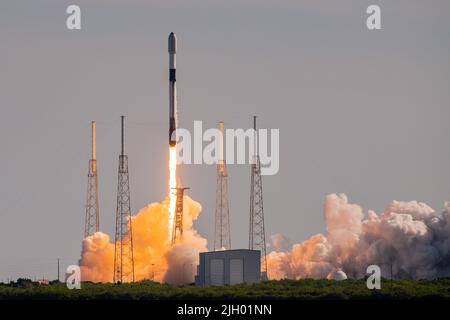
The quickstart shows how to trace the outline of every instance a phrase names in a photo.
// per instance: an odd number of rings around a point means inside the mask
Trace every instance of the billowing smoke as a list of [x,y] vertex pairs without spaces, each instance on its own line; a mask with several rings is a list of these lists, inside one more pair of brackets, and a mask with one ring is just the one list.
[[[198,234],[192,227],[193,223],[201,212],[201,205],[185,195],[183,202],[183,237],[181,242],[173,246],[168,241],[168,198],[160,203],[153,203],[140,210],[136,216],[132,217],[132,223],[135,267],[135,276],[136,280],[148,279],[175,284],[189,283],[194,281],[199,252],[206,251],[207,241]],[[83,281],[103,282],[111,282],[113,277],[114,259],[114,244],[106,233],[97,232],[93,235],[84,239],[82,246],[82,254],[80,262],[82,278]]]
[[279,233],[278,233],[271,236],[270,235],[270,240],[269,249],[273,249],[272,250],[277,252],[290,251],[292,247],[292,243],[291,243],[290,239]]
[[272,239],[274,250],[267,256],[269,275],[271,279],[325,278],[338,272],[342,273],[351,278],[360,278],[365,276],[367,266],[374,264],[380,266],[383,277],[391,278],[391,272],[394,279],[411,278],[417,279],[450,276],[450,203],[445,204],[446,209],[441,215],[436,215],[433,209],[424,203],[413,201],[407,202],[393,201],[380,216],[372,211],[368,211],[368,218],[364,218],[364,214],[360,206],[349,203],[345,195],[330,194],[326,198],[324,208],[327,235],[318,234],[301,243],[294,244],[291,250],[283,251],[277,250],[286,240],[279,235]]

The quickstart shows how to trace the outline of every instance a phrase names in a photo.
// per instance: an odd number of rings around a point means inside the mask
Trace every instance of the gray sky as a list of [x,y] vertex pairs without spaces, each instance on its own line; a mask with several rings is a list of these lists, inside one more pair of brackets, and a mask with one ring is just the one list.
[[[346,192],[350,201],[380,212],[392,200],[421,200],[440,212],[444,201],[450,199],[450,152],[448,120],[450,116],[450,1],[420,1],[342,0],[318,1],[194,1],[9,0],[0,2],[0,104],[3,112],[0,118],[1,173],[0,186],[0,281],[18,275],[55,278],[57,257],[62,257],[62,269],[79,258],[84,224],[84,208],[91,119],[97,120],[101,230],[113,235],[119,142],[119,116],[127,115],[126,148],[130,163],[133,212],[151,202],[163,200],[167,191],[168,76],[167,37],[171,30],[178,35],[178,100],[181,127],[191,128],[193,120],[203,120],[209,128],[222,119],[229,128],[248,128],[251,124],[251,115],[258,114],[260,128],[280,128],[280,172],[277,176],[263,177],[266,234],[282,233],[297,242],[324,230],[322,207],[325,194]],[[181,167],[183,184],[191,187],[189,194],[204,207],[195,228],[212,242],[215,193],[215,167],[192,165]],[[228,167],[233,248],[246,247],[248,243],[249,167],[236,165]],[[82,8],[82,31],[70,31],[65,28],[66,7],[74,2]],[[365,24],[367,6],[374,3],[382,6],[382,31],[368,31]]]

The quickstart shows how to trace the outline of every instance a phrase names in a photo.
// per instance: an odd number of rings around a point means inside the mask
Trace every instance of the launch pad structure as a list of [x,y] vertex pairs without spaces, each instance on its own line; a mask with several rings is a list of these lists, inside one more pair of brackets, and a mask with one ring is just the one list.
[[171,244],[174,245],[178,242],[180,242],[182,238],[183,234],[183,204],[184,192],[189,189],[191,188],[185,187],[178,187],[172,189],[175,190],[176,197],[176,201],[175,216],[172,235]]

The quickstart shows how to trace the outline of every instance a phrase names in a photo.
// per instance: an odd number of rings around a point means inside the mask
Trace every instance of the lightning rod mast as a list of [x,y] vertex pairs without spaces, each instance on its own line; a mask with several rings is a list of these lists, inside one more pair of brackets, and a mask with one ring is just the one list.
[[231,249],[230,223],[229,212],[228,189],[228,177],[226,165],[226,161],[224,160],[223,149],[223,133],[224,123],[220,121],[219,126],[220,131],[219,146],[219,161],[217,165],[217,178],[216,197],[215,220],[214,250],[224,250]]
[[264,280],[268,280],[267,269],[266,249],[264,219],[263,196],[261,170],[258,141],[257,137],[256,116],[253,117],[254,137],[254,149],[251,167],[251,184],[250,207],[249,236],[249,249],[254,250],[260,250],[261,254],[261,278]]
[[96,125],[95,121],[91,121],[91,142],[92,150],[91,159],[89,160],[88,179],[88,183],[86,203],[85,210],[86,210],[85,219],[85,228],[84,237],[90,236],[99,231],[99,212],[98,189],[97,164],[96,159]]
[[118,178],[117,197],[116,220],[115,243],[114,271],[113,280],[114,283],[121,282],[135,282],[134,262],[133,241],[130,196],[130,190],[128,164],[128,158],[124,151],[124,116],[121,116],[121,152],[119,156]]

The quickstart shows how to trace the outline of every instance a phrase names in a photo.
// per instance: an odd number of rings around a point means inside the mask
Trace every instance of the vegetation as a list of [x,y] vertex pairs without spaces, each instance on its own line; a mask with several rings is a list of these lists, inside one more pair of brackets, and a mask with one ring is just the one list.
[[0,284],[0,299],[28,299],[39,300],[46,299],[69,300],[89,300],[94,299],[98,300],[113,299],[139,300],[150,299],[292,299],[315,300],[348,300],[387,299],[391,300],[406,299],[411,300],[450,299],[450,278],[435,280],[423,280],[417,281],[413,280],[383,281],[381,290],[368,290],[365,280],[350,280],[338,281],[305,279],[299,280],[268,281],[257,284],[249,285],[245,284],[228,286],[205,288],[190,286],[180,287],[148,281],[142,281],[130,284],[105,284],[83,283],[80,290],[70,290],[62,283],[52,283],[48,285],[43,285],[23,279],[15,283],[7,284]]

